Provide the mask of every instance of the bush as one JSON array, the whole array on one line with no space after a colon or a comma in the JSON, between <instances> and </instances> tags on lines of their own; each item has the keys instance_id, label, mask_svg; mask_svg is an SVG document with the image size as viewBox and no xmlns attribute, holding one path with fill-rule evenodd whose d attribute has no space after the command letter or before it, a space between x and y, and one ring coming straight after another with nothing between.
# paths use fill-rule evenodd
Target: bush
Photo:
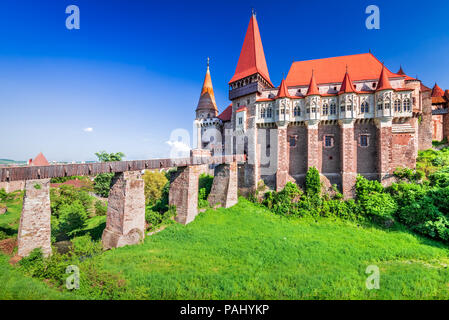
<instances>
[{"instance_id":1,"label":"bush","mask_svg":"<svg viewBox=\"0 0 449 320\"><path fill-rule=\"evenodd\" d=\"M397 207L396 203L390 194L384 192L384 188L378 181L374 180L370 181L358 174L356 181L356 194L357 204L359 207L359 214L360 214L374 221L382 223L393 219Z\"/></svg>"},{"instance_id":2,"label":"bush","mask_svg":"<svg viewBox=\"0 0 449 320\"><path fill-rule=\"evenodd\" d=\"M145 185L145 197L147 205L153 205L161 198L163 194L164 188L169 182L165 174L156 170L152 171L147 170L144 174L143 178Z\"/></svg>"},{"instance_id":3,"label":"bush","mask_svg":"<svg viewBox=\"0 0 449 320\"><path fill-rule=\"evenodd\" d=\"M95 215L98 216L103 216L107 214L107 203L106 205L100 200L96 200L94 205L95 211Z\"/></svg>"},{"instance_id":4,"label":"bush","mask_svg":"<svg viewBox=\"0 0 449 320\"><path fill-rule=\"evenodd\" d=\"M52 188L50 191L51 208L52 214L59 218L60 212L62 206L71 204L77 201L81 203L84 208L86 212L90 210L94 201L94 197L90 196L87 191L77 189L72 186L68 185L63 185L58 188Z\"/></svg>"},{"instance_id":5,"label":"bush","mask_svg":"<svg viewBox=\"0 0 449 320\"><path fill-rule=\"evenodd\" d=\"M321 184L319 171L314 167L310 167L308 171L307 172L305 180L305 187L306 193L308 196L319 195L321 192Z\"/></svg>"},{"instance_id":6,"label":"bush","mask_svg":"<svg viewBox=\"0 0 449 320\"><path fill-rule=\"evenodd\" d=\"M108 197L112 179L115 174L113 173L103 173L96 176L93 183L95 183L94 188L95 193L103 197ZM104 162L121 161L125 154L121 152L113 153L109 153L102 151L95 154L100 162Z\"/></svg>"},{"instance_id":7,"label":"bush","mask_svg":"<svg viewBox=\"0 0 449 320\"><path fill-rule=\"evenodd\" d=\"M77 200L71 204L64 204L60 207L59 212L59 230L58 230L61 235L66 235L70 237L74 236L78 232L85 228L88 216L86 211L84 207L80 201Z\"/></svg>"},{"instance_id":8,"label":"bush","mask_svg":"<svg viewBox=\"0 0 449 320\"><path fill-rule=\"evenodd\" d=\"M72 242L73 254L79 257L91 257L98 254L102 252L102 245L101 241L93 241L90 235L86 233L86 235L78 237L76 237L70 242Z\"/></svg>"},{"instance_id":9,"label":"bush","mask_svg":"<svg viewBox=\"0 0 449 320\"><path fill-rule=\"evenodd\" d=\"M268 192L265 194L265 198L262 203L264 205L272 211L277 214L282 215L298 215L298 207L297 203L301 196L302 196L302 192L295 183L287 182L283 190L279 192Z\"/></svg>"},{"instance_id":10,"label":"bush","mask_svg":"<svg viewBox=\"0 0 449 320\"><path fill-rule=\"evenodd\" d=\"M170 222L172 218L176 216L176 209L174 206L170 206L167 211L163 212L160 212L152 210L150 206L147 206L146 209L145 217L146 221L149 225L149 229L151 230L155 230L156 229L162 225Z\"/></svg>"}]
</instances>

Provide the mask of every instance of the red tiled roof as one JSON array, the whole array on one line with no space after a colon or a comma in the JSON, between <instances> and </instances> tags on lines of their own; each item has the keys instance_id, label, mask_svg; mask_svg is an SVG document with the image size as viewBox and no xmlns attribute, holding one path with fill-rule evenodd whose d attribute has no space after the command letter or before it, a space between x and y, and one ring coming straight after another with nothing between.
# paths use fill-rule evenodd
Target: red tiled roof
<instances>
[{"instance_id":1,"label":"red tiled roof","mask_svg":"<svg viewBox=\"0 0 449 320\"><path fill-rule=\"evenodd\" d=\"M445 92L435 83L434 87L433 87L431 96L434 97L440 97L444 96Z\"/></svg>"},{"instance_id":2,"label":"red tiled roof","mask_svg":"<svg viewBox=\"0 0 449 320\"><path fill-rule=\"evenodd\" d=\"M259 98L261 99L257 99L256 102L273 101L275 100L271 98Z\"/></svg>"},{"instance_id":3,"label":"red tiled roof","mask_svg":"<svg viewBox=\"0 0 449 320\"><path fill-rule=\"evenodd\" d=\"M254 74L258 73L267 81L272 85L270 80L261 39L258 24L254 13L251 17L240 55L234 75L229 83L233 82Z\"/></svg>"},{"instance_id":4,"label":"red tiled roof","mask_svg":"<svg viewBox=\"0 0 449 320\"><path fill-rule=\"evenodd\" d=\"M285 79L284 78L281 82L278 93L276 97L277 98L283 98L287 97L289 98L291 97L288 91L288 88L287 88Z\"/></svg>"},{"instance_id":5,"label":"red tiled roof","mask_svg":"<svg viewBox=\"0 0 449 320\"><path fill-rule=\"evenodd\" d=\"M437 97L432 97L432 104L443 104L447 102L445 98L442 96L435 96Z\"/></svg>"},{"instance_id":6,"label":"red tiled roof","mask_svg":"<svg viewBox=\"0 0 449 320\"><path fill-rule=\"evenodd\" d=\"M312 75L310 79L309 85L308 87L307 96L312 95L318 95L320 94L316 83L314 72L314 70L312 70Z\"/></svg>"},{"instance_id":7,"label":"red tiled roof","mask_svg":"<svg viewBox=\"0 0 449 320\"><path fill-rule=\"evenodd\" d=\"M29 165L34 166L48 166L50 165L46 158L45 157L41 151L36 157Z\"/></svg>"},{"instance_id":8,"label":"red tiled roof","mask_svg":"<svg viewBox=\"0 0 449 320\"><path fill-rule=\"evenodd\" d=\"M239 112L243 111L247 111L247 107L246 106L242 106L236 110L236 113Z\"/></svg>"},{"instance_id":9,"label":"red tiled roof","mask_svg":"<svg viewBox=\"0 0 449 320\"><path fill-rule=\"evenodd\" d=\"M374 80L379 78L379 75L382 69L382 63L370 53L363 53L365 54L360 54L336 57L312 60L294 62L291 67L286 79L288 87L294 86L307 85L310 79L309 76L313 69L318 84L331 83L340 83L344 76L346 71L346 65L351 71L351 77L353 81L368 80ZM386 72L389 78L403 78L404 76L393 73L386 68Z\"/></svg>"},{"instance_id":10,"label":"red tiled roof","mask_svg":"<svg viewBox=\"0 0 449 320\"><path fill-rule=\"evenodd\" d=\"M376 91L385 90L389 90L393 89L390 83L385 66L383 66L379 79Z\"/></svg>"},{"instance_id":11,"label":"red tiled roof","mask_svg":"<svg viewBox=\"0 0 449 320\"><path fill-rule=\"evenodd\" d=\"M232 104L230 104L221 114L216 117L218 118L224 122L229 121L231 120L232 116Z\"/></svg>"},{"instance_id":12,"label":"red tiled roof","mask_svg":"<svg viewBox=\"0 0 449 320\"><path fill-rule=\"evenodd\" d=\"M401 65L400 68L398 72L396 73L399 75L405 75L404 71L403 70Z\"/></svg>"},{"instance_id":13,"label":"red tiled roof","mask_svg":"<svg viewBox=\"0 0 449 320\"><path fill-rule=\"evenodd\" d=\"M430 88L426 86L421 83L420 86L420 91L424 91L422 92L427 91L431 91L431 89Z\"/></svg>"},{"instance_id":14,"label":"red tiled roof","mask_svg":"<svg viewBox=\"0 0 449 320\"><path fill-rule=\"evenodd\" d=\"M346 93L354 93L355 91L352 81L348 72L346 71L342 84L340 89L339 94Z\"/></svg>"},{"instance_id":15,"label":"red tiled roof","mask_svg":"<svg viewBox=\"0 0 449 320\"><path fill-rule=\"evenodd\" d=\"M215 116L218 111L215 100L213 87L209 68L209 63L208 61L207 69L203 84L199 101L196 110L212 110L215 112Z\"/></svg>"}]
</instances>

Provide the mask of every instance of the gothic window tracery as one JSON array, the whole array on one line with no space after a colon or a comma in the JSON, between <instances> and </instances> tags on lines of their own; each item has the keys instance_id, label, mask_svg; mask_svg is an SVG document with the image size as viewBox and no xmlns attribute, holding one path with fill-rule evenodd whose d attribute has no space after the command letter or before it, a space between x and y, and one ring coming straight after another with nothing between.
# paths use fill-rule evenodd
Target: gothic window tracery
<instances>
[{"instance_id":1,"label":"gothic window tracery","mask_svg":"<svg viewBox=\"0 0 449 320\"><path fill-rule=\"evenodd\" d=\"M322 113L323 111L323 115L328 115L329 113L329 106L326 102L323 106Z\"/></svg>"},{"instance_id":2,"label":"gothic window tracery","mask_svg":"<svg viewBox=\"0 0 449 320\"><path fill-rule=\"evenodd\" d=\"M397 112L401 112L401 101L398 99L396 99L394 105L394 111Z\"/></svg>"},{"instance_id":3,"label":"gothic window tracery","mask_svg":"<svg viewBox=\"0 0 449 320\"><path fill-rule=\"evenodd\" d=\"M369 111L369 105L368 101L365 100L361 105L361 113L368 113Z\"/></svg>"},{"instance_id":4,"label":"gothic window tracery","mask_svg":"<svg viewBox=\"0 0 449 320\"><path fill-rule=\"evenodd\" d=\"M404 101L404 111L408 111L407 112L411 111L411 106L409 97L408 99L407 97Z\"/></svg>"}]
</instances>

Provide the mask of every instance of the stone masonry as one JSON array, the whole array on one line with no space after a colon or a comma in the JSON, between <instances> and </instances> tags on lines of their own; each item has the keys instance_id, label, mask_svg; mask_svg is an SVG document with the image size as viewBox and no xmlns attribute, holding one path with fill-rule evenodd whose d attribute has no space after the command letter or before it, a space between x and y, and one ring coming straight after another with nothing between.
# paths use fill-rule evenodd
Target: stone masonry
<instances>
[{"instance_id":1,"label":"stone masonry","mask_svg":"<svg viewBox=\"0 0 449 320\"><path fill-rule=\"evenodd\" d=\"M18 255L22 257L29 255L32 250L36 248L41 248L45 257L51 255L51 222L50 195L49 191L50 187L50 179L45 179L43 180L27 180L25 184L25 192L23 200L23 204L18 233Z\"/></svg>"},{"instance_id":2,"label":"stone masonry","mask_svg":"<svg viewBox=\"0 0 449 320\"><path fill-rule=\"evenodd\" d=\"M176 221L183 224L187 224L194 220L198 212L198 185L199 175L207 170L206 165L198 165L196 166L179 167L178 169L171 178L169 197L169 205L172 205L176 206L176 213L177 211Z\"/></svg>"},{"instance_id":3,"label":"stone masonry","mask_svg":"<svg viewBox=\"0 0 449 320\"><path fill-rule=\"evenodd\" d=\"M221 204L221 206L226 208L230 207L234 205L238 202L237 183L237 162L233 162L229 164L224 164L220 165L215 168L215 175L212 186L211 191L208 197L208 200L211 206L216 206L217 204Z\"/></svg>"},{"instance_id":4,"label":"stone masonry","mask_svg":"<svg viewBox=\"0 0 449 320\"><path fill-rule=\"evenodd\" d=\"M357 167L356 164L357 162L355 149L354 130L354 120L340 120L341 134L341 168L342 190L343 195L347 198L350 198L354 196L354 187L357 175L356 171Z\"/></svg>"},{"instance_id":5,"label":"stone masonry","mask_svg":"<svg viewBox=\"0 0 449 320\"><path fill-rule=\"evenodd\" d=\"M129 172L117 173L113 179L108 201L107 222L102 238L103 246L106 249L120 247L127 245L140 243L144 239L145 225L145 207L144 182L141 178L140 172L131 171Z\"/></svg>"}]
</instances>

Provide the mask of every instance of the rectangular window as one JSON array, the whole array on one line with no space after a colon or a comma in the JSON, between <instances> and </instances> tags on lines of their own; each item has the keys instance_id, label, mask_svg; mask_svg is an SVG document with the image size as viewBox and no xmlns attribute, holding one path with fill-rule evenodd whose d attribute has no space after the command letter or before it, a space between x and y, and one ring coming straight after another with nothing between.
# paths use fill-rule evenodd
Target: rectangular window
<instances>
[{"instance_id":1,"label":"rectangular window","mask_svg":"<svg viewBox=\"0 0 449 320\"><path fill-rule=\"evenodd\" d=\"M361 135L360 138L360 146L363 147L367 147L368 145L368 136L366 135Z\"/></svg>"},{"instance_id":2,"label":"rectangular window","mask_svg":"<svg viewBox=\"0 0 449 320\"><path fill-rule=\"evenodd\" d=\"M289 139L289 143L290 147L296 147L296 137L294 136L290 136Z\"/></svg>"},{"instance_id":3,"label":"rectangular window","mask_svg":"<svg viewBox=\"0 0 449 320\"><path fill-rule=\"evenodd\" d=\"M333 147L333 137L331 136L325 136L325 147Z\"/></svg>"},{"instance_id":4,"label":"rectangular window","mask_svg":"<svg viewBox=\"0 0 449 320\"><path fill-rule=\"evenodd\" d=\"M243 122L243 118L239 118L238 120L238 124L241 125Z\"/></svg>"}]
</instances>

